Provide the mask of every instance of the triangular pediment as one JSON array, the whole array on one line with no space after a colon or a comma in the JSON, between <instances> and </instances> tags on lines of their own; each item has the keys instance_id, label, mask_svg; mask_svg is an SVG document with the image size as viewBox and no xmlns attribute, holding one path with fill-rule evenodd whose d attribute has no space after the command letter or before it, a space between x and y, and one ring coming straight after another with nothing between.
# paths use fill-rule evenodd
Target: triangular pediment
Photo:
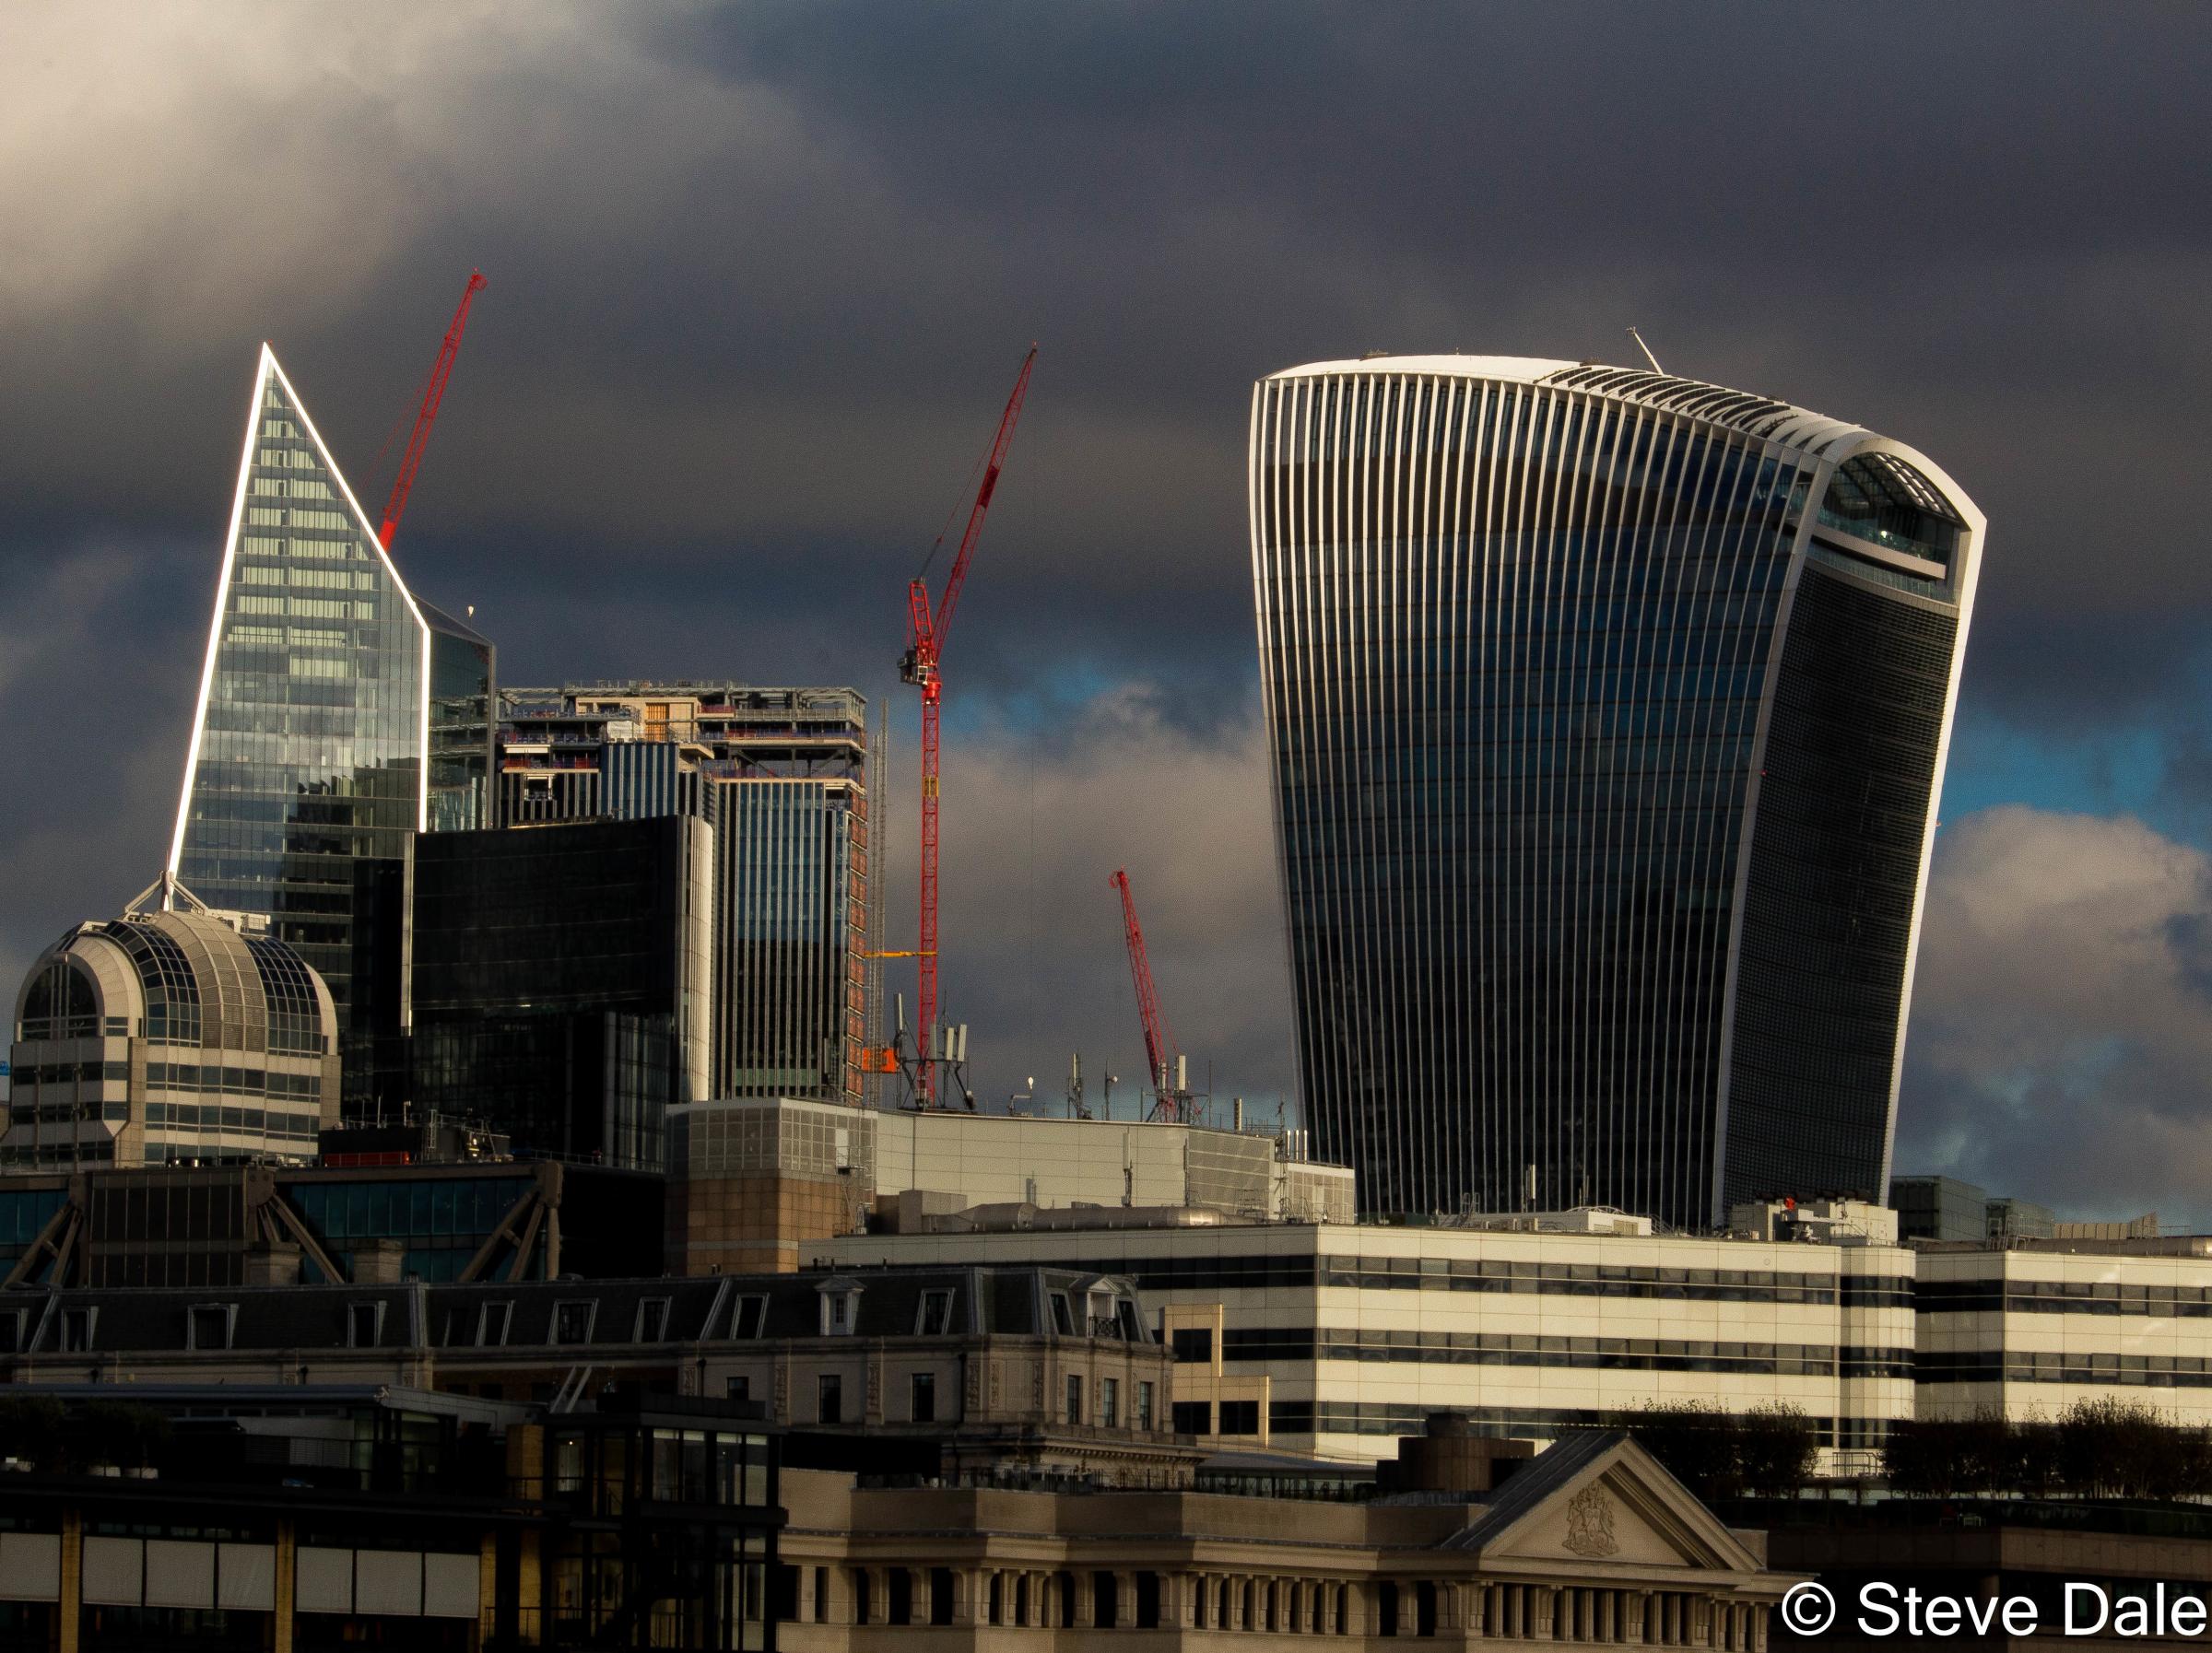
<instances>
[{"instance_id":1,"label":"triangular pediment","mask_svg":"<svg viewBox=\"0 0 2212 1653\"><path fill-rule=\"evenodd\" d=\"M1476 1550L1488 1562L1566 1565L1604 1565L1733 1573L1759 1570L1760 1560L1652 1456L1627 1436L1617 1436L1572 1437L1540 1455L1501 1486L1485 1514L1451 1542L1453 1547Z\"/></svg>"}]
</instances>

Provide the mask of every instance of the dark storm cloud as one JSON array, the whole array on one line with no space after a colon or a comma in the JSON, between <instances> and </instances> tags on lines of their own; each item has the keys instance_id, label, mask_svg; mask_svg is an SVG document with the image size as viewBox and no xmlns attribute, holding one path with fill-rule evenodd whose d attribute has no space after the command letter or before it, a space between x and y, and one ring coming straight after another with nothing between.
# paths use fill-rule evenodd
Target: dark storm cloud
<instances>
[{"instance_id":1,"label":"dark storm cloud","mask_svg":"<svg viewBox=\"0 0 2212 1653\"><path fill-rule=\"evenodd\" d=\"M12 891L0 915L0 984L60 924L111 907L148 877L165 836L255 341L270 337L366 498L470 264L490 274L399 551L426 595L477 607L516 681L647 673L889 683L904 581L959 495L1027 342L1044 346L1034 391L952 651L953 715L986 791L1031 756L1077 790L1088 732L1106 726L1136 797L1148 740L1162 775L1256 775L1241 467L1249 381L1281 365L1380 347L1621 358L1636 321L1670 368L1852 417L1925 448L1982 501L1994 531L1967 678L1969 724L2079 744L2124 721L2154 731L2174 818L2200 810L2212 735L2199 717L2212 590L2192 480L2211 433L2202 306L2212 214L2200 181L2212 29L2183 6L1552 5L1507 7L819 5L629 8L481 4L343 9L239 6L10 10L0 29L0 695L22 741L0 836ZM1083 882L1175 809L1172 802L1047 822ZM1230 1028L1279 1027L1279 981L1255 963L1200 974L1254 985L1206 1010ZM1227 1033L1252 1087L1282 1084L1278 1032ZM1001 948L969 967L975 991L1012 1005L1027 970ZM1019 1065L1056 1072L1057 1046L1122 1036L1112 1026L1041 1028ZM1153 709L1133 726L1119 708L1135 682Z\"/></svg>"},{"instance_id":2,"label":"dark storm cloud","mask_svg":"<svg viewBox=\"0 0 2212 1653\"><path fill-rule=\"evenodd\" d=\"M2212 1145L2212 863L2202 850L2171 841L2136 822L2007 807L1988 812L1944 834L1932 885L1916 986L1900 1117L1897 1167L1903 1172L1945 1171L2082 1216L2120 1217L2153 1206L2178 1226L2212 1223L2205 1169Z\"/></svg>"}]
</instances>

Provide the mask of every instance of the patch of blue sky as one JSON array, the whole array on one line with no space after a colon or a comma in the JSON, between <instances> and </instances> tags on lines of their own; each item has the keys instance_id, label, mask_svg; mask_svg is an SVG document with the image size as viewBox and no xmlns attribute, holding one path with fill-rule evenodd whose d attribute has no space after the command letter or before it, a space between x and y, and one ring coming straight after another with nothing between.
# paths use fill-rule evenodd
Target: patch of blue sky
<instances>
[{"instance_id":1,"label":"patch of blue sky","mask_svg":"<svg viewBox=\"0 0 2212 1653\"><path fill-rule=\"evenodd\" d=\"M1941 817L1951 821L2001 804L2023 804L2052 811L2100 815L2129 814L2156 822L2165 763L2164 744L2156 729L2120 727L2094 739L2057 740L2041 737L1990 718L1963 718L1954 732L1941 805Z\"/></svg>"}]
</instances>

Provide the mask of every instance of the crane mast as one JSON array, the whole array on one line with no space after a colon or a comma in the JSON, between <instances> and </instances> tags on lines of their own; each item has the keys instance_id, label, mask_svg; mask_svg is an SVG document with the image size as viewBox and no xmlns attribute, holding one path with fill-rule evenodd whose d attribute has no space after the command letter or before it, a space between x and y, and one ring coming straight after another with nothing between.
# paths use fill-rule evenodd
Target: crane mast
<instances>
[{"instance_id":1,"label":"crane mast","mask_svg":"<svg viewBox=\"0 0 2212 1653\"><path fill-rule=\"evenodd\" d=\"M401 460L379 533L380 544L388 550L394 541L429 437L462 338L473 299L488 284L479 271L472 270L465 293L443 340L426 389L410 440Z\"/></svg>"},{"instance_id":2,"label":"crane mast","mask_svg":"<svg viewBox=\"0 0 2212 1653\"><path fill-rule=\"evenodd\" d=\"M1037 350L1033 344L1024 360L1006 407L953 564L933 611L925 577L912 580L908 593L908 647L900 661L901 678L921 689L921 839L918 953L918 1084L922 1106L934 1106L936 1092L934 1041L938 1003L938 868L941 720L941 651L1027 392Z\"/></svg>"},{"instance_id":3,"label":"crane mast","mask_svg":"<svg viewBox=\"0 0 2212 1653\"><path fill-rule=\"evenodd\" d=\"M1162 1014L1148 962L1147 953L1125 870L1116 870L1110 881L1121 898L1126 945L1145 1041L1148 1068L1156 1092L1158 1112L1161 1119L1174 1122L1182 1118L1185 1096L1178 1074L1172 1036Z\"/></svg>"}]
</instances>

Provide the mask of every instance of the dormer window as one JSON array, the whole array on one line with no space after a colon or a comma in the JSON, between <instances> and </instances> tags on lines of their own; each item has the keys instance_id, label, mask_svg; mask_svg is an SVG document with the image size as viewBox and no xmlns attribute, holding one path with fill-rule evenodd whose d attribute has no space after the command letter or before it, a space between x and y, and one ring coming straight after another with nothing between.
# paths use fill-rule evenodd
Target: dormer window
<instances>
[{"instance_id":1,"label":"dormer window","mask_svg":"<svg viewBox=\"0 0 2212 1653\"><path fill-rule=\"evenodd\" d=\"M825 1337L851 1336L856 1331L858 1302L861 1287L855 1280L840 1278L824 1282L818 1289L820 1300L820 1332Z\"/></svg>"},{"instance_id":2,"label":"dormer window","mask_svg":"<svg viewBox=\"0 0 2212 1653\"><path fill-rule=\"evenodd\" d=\"M1082 1333L1091 1337L1120 1337L1124 1335L1123 1309L1125 1297L1114 1282L1103 1277L1094 1277L1078 1285L1075 1294L1076 1301L1080 1307Z\"/></svg>"},{"instance_id":3,"label":"dormer window","mask_svg":"<svg viewBox=\"0 0 2212 1653\"><path fill-rule=\"evenodd\" d=\"M917 1314L916 1331L918 1335L933 1337L946 1335L951 1331L954 1294L951 1288L933 1288L923 1292Z\"/></svg>"},{"instance_id":4,"label":"dormer window","mask_svg":"<svg viewBox=\"0 0 2212 1653\"><path fill-rule=\"evenodd\" d=\"M638 1305L633 1341L641 1343L661 1342L665 1334L671 1300L665 1297L644 1299Z\"/></svg>"},{"instance_id":5,"label":"dormer window","mask_svg":"<svg viewBox=\"0 0 2212 1653\"><path fill-rule=\"evenodd\" d=\"M380 1343L385 1307L382 1301L358 1301L347 1305L346 1320L347 1347L355 1348L374 1348Z\"/></svg>"},{"instance_id":6,"label":"dormer window","mask_svg":"<svg viewBox=\"0 0 2212 1653\"><path fill-rule=\"evenodd\" d=\"M236 1305L219 1303L194 1306L188 1310L187 1346L194 1351L226 1350L231 1347Z\"/></svg>"}]
</instances>

